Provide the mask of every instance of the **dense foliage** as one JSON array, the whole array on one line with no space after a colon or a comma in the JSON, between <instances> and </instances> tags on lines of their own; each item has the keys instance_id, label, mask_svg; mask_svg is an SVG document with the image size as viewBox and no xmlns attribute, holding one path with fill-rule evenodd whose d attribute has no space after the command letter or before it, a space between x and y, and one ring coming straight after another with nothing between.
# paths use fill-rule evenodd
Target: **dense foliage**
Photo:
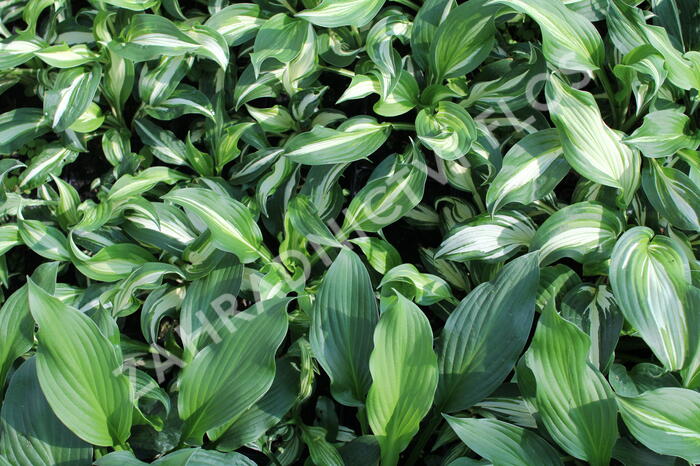
<instances>
[{"instance_id":1,"label":"dense foliage","mask_svg":"<svg viewBox=\"0 0 700 466\"><path fill-rule=\"evenodd\" d=\"M258 0L248 3L220 0L1 0L0 5L0 359L0 465L292 465L551 465L574 464L675 465L700 463L700 130L700 4L695 0Z\"/></svg>"}]
</instances>

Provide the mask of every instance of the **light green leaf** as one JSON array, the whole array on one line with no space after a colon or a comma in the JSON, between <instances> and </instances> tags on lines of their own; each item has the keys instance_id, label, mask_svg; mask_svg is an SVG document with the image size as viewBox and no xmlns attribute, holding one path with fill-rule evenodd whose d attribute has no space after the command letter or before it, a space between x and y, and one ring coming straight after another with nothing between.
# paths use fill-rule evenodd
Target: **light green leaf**
<instances>
[{"instance_id":1,"label":"light green leaf","mask_svg":"<svg viewBox=\"0 0 700 466\"><path fill-rule=\"evenodd\" d=\"M132 389L126 376L121 373L121 355L90 318L48 294L29 279L28 284L28 295L30 311L39 327L38 336L37 371L42 390L56 416L79 437L92 444L102 446L113 446L124 445L130 434L132 415Z\"/></svg>"},{"instance_id":2,"label":"light green leaf","mask_svg":"<svg viewBox=\"0 0 700 466\"><path fill-rule=\"evenodd\" d=\"M238 313L224 323L224 331L220 336L222 340L205 348L183 370L180 377L180 394L178 398L178 411L185 424L182 439L189 444L201 444L205 432L233 421L263 396L271 386L275 372L275 354L287 332L287 317L286 308L289 300L285 298L260 302L243 312ZM211 379L210 374L218 374Z\"/></svg>"},{"instance_id":3,"label":"light green leaf","mask_svg":"<svg viewBox=\"0 0 700 466\"><path fill-rule=\"evenodd\" d=\"M534 338L523 359L533 378L535 393L534 401L543 425L559 446L574 457L587 461L592 465L603 466L609 463L613 447L618 436L617 425L617 410L614 395L603 375L588 362L590 339L573 324L560 317L551 303L544 310L538 323Z\"/></svg>"},{"instance_id":4,"label":"light green leaf","mask_svg":"<svg viewBox=\"0 0 700 466\"><path fill-rule=\"evenodd\" d=\"M321 0L318 5L313 8L299 12L296 15L315 25L323 27L332 28L343 26L349 26L362 27L371 21L377 14L384 4L386 0Z\"/></svg>"},{"instance_id":5,"label":"light green leaf","mask_svg":"<svg viewBox=\"0 0 700 466\"><path fill-rule=\"evenodd\" d=\"M0 448L7 457L11 464L41 466L65 465L86 466L92 463L92 448L62 424L53 412L40 387L36 366L36 358L33 357L24 362L14 374L4 398L0 420L3 432L0 438Z\"/></svg>"},{"instance_id":6,"label":"light green leaf","mask_svg":"<svg viewBox=\"0 0 700 466\"><path fill-rule=\"evenodd\" d=\"M308 132L298 134L289 139L285 145L285 156L297 163L311 165L320 165L335 164L355 161L369 156L382 146L388 137L391 127L389 123L378 123L373 117L359 116L350 119L344 122L336 129L317 126Z\"/></svg>"},{"instance_id":7,"label":"light green leaf","mask_svg":"<svg viewBox=\"0 0 700 466\"><path fill-rule=\"evenodd\" d=\"M412 57L423 70L428 70L431 45L435 37L438 27L446 18L455 4L454 0L426 0L417 13L414 18L410 41Z\"/></svg>"},{"instance_id":8,"label":"light green leaf","mask_svg":"<svg viewBox=\"0 0 700 466\"><path fill-rule=\"evenodd\" d=\"M639 185L641 160L638 152L622 143L620 135L605 124L593 96L589 93L572 88L556 75L552 75L546 84L546 95L551 117L560 133L566 159L577 172L594 182L619 189L618 204L623 207L628 205Z\"/></svg>"},{"instance_id":9,"label":"light green leaf","mask_svg":"<svg viewBox=\"0 0 700 466\"><path fill-rule=\"evenodd\" d=\"M684 366L688 350L689 338L686 303L686 294L690 285L690 270L685 254L678 244L668 237L659 235L655 236L652 230L646 227L634 227L628 231L618 240L613 251L610 266L610 279L613 292L621 311L666 368L671 371L678 370Z\"/></svg>"},{"instance_id":10,"label":"light green leaf","mask_svg":"<svg viewBox=\"0 0 700 466\"><path fill-rule=\"evenodd\" d=\"M118 203L141 194L150 190L159 183L165 183L171 185L188 178L176 170L161 166L154 166L141 171L137 175L133 176L128 174L121 177L113 184L106 199L114 203Z\"/></svg>"},{"instance_id":11,"label":"light green leaf","mask_svg":"<svg viewBox=\"0 0 700 466\"><path fill-rule=\"evenodd\" d=\"M366 236L355 238L348 240L359 247L362 251L366 258L368 263L378 272L383 275L393 268L400 265L402 261L399 253L388 241L378 238Z\"/></svg>"},{"instance_id":12,"label":"light green leaf","mask_svg":"<svg viewBox=\"0 0 700 466\"><path fill-rule=\"evenodd\" d=\"M307 23L298 19L290 17L282 12L265 21L256 34L251 61L257 77L260 73L261 67L268 59L273 58L279 63L286 64L295 59L302 51L302 47L305 42L309 32Z\"/></svg>"},{"instance_id":13,"label":"light green leaf","mask_svg":"<svg viewBox=\"0 0 700 466\"><path fill-rule=\"evenodd\" d=\"M0 43L0 70L12 69L21 65L33 58L35 52L41 49L47 45L41 38L28 35L21 35L4 38Z\"/></svg>"},{"instance_id":14,"label":"light green leaf","mask_svg":"<svg viewBox=\"0 0 700 466\"><path fill-rule=\"evenodd\" d=\"M493 419L460 418L444 415L450 426L464 443L471 449L479 455L495 464L518 466L529 466L533 465L550 466L558 466L563 464L556 450L538 435L531 431L508 423Z\"/></svg>"},{"instance_id":15,"label":"light green leaf","mask_svg":"<svg viewBox=\"0 0 700 466\"><path fill-rule=\"evenodd\" d=\"M618 403L623 420L634 437L652 450L661 454L681 457L693 464L700 462L700 418L696 415L700 410L700 396L698 392L681 388L659 388L634 397L628 397L618 396Z\"/></svg>"},{"instance_id":16,"label":"light green leaf","mask_svg":"<svg viewBox=\"0 0 700 466\"><path fill-rule=\"evenodd\" d=\"M331 380L331 388L334 398L342 404L352 406L362 406L371 383L369 368L369 361L373 346L370 336L373 332L379 318L376 300L369 275L364 265L357 255L347 249L342 249L324 277L322 284L316 296L309 337L312 349L315 356Z\"/></svg>"},{"instance_id":17,"label":"light green leaf","mask_svg":"<svg viewBox=\"0 0 700 466\"><path fill-rule=\"evenodd\" d=\"M534 253L520 257L507 264L493 281L481 284L463 299L447 319L440 339L439 352L440 381L435 402L442 412L450 413L464 410L487 397L502 383L513 368L527 342L535 313L535 300L539 278L538 254Z\"/></svg>"},{"instance_id":18,"label":"light green leaf","mask_svg":"<svg viewBox=\"0 0 700 466\"><path fill-rule=\"evenodd\" d=\"M184 188L172 191L162 198L183 207L195 214L207 225L218 248L224 251L232 253L243 263L249 263L261 258L268 258L269 254L262 243L262 234L251 213L245 205L232 198L208 189L198 188Z\"/></svg>"},{"instance_id":19,"label":"light green leaf","mask_svg":"<svg viewBox=\"0 0 700 466\"><path fill-rule=\"evenodd\" d=\"M420 422L429 411L438 381L437 358L433 349L433 336L429 321L417 306L399 294L396 301L383 313L374 332L374 349L370 358L370 370L373 381L367 398L367 415L369 424L381 447L383 465L397 465L400 454L408 445L418 430Z\"/></svg>"},{"instance_id":20,"label":"light green leaf","mask_svg":"<svg viewBox=\"0 0 700 466\"><path fill-rule=\"evenodd\" d=\"M157 0L104 0L104 3L118 7L134 11L142 11L153 7L159 4Z\"/></svg>"},{"instance_id":21,"label":"light green leaf","mask_svg":"<svg viewBox=\"0 0 700 466\"><path fill-rule=\"evenodd\" d=\"M92 51L84 44L78 44L70 47L66 44L62 44L43 48L33 54L49 65L58 68L71 68L95 61L100 56Z\"/></svg>"}]
</instances>

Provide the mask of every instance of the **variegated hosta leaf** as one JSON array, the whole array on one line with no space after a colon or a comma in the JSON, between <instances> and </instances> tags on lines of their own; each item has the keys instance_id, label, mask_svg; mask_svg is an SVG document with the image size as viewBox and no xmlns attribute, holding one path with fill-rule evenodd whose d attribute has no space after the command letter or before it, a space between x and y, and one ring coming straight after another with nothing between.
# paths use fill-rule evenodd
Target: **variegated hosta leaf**
<instances>
[{"instance_id":1,"label":"variegated hosta leaf","mask_svg":"<svg viewBox=\"0 0 700 466\"><path fill-rule=\"evenodd\" d=\"M677 169L670 167L663 167L656 160L652 160L644 169L642 175L642 187L649 201L660 214L669 221L672 225L685 230L700 231L700 187L684 173Z\"/></svg>"},{"instance_id":2,"label":"variegated hosta leaf","mask_svg":"<svg viewBox=\"0 0 700 466\"><path fill-rule=\"evenodd\" d=\"M613 250L610 267L610 280L616 300L627 321L633 326L665 367L671 371L682 369L686 361L689 342L688 313L693 311L687 307L686 295L690 286L690 270L685 254L679 245L669 237L654 234L652 230L646 227L634 227L623 235L618 241Z\"/></svg>"},{"instance_id":3,"label":"variegated hosta leaf","mask_svg":"<svg viewBox=\"0 0 700 466\"><path fill-rule=\"evenodd\" d=\"M591 22L584 17L565 6L564 2L547 0L494 0L497 4L505 5L532 18L541 27L543 42L543 50L546 60L559 68L582 71L595 71L602 66L604 59L604 45L598 32Z\"/></svg>"},{"instance_id":4,"label":"variegated hosta leaf","mask_svg":"<svg viewBox=\"0 0 700 466\"><path fill-rule=\"evenodd\" d=\"M360 116L345 121L336 129L317 126L308 132L298 134L289 139L285 146L285 156L297 163L309 165L324 165L350 162L364 158L375 152L386 140L390 134L391 125L387 123L378 123L374 118Z\"/></svg>"},{"instance_id":5,"label":"variegated hosta leaf","mask_svg":"<svg viewBox=\"0 0 700 466\"><path fill-rule=\"evenodd\" d=\"M371 180L355 195L348 208L341 231L346 235L354 231L376 232L382 228L397 221L418 204L423 196L427 177L427 167L422 154L417 147L411 146L406 154L395 156L391 166L386 162L392 162L392 158L387 158L380 167L376 169Z\"/></svg>"},{"instance_id":6,"label":"variegated hosta leaf","mask_svg":"<svg viewBox=\"0 0 700 466\"><path fill-rule=\"evenodd\" d=\"M434 113L425 108L416 116L416 133L421 142L443 159L452 160L462 157L468 152L477 136L476 126L471 116L463 107L448 101L442 101L436 107Z\"/></svg>"},{"instance_id":7,"label":"variegated hosta leaf","mask_svg":"<svg viewBox=\"0 0 700 466\"><path fill-rule=\"evenodd\" d=\"M394 267L387 272L382 279L379 285L381 289L381 303L382 311L387 307L389 303L393 303L396 299L396 292L400 293L407 298L412 300L420 305L430 305L445 300L453 300L449 286L445 280L435 275L419 272L417 268L411 264L402 264Z\"/></svg>"},{"instance_id":8,"label":"variegated hosta leaf","mask_svg":"<svg viewBox=\"0 0 700 466\"><path fill-rule=\"evenodd\" d=\"M483 214L474 218L462 226L455 227L445 238L436 253L434 257L456 261L465 262L473 260L500 261L510 257L523 247L528 248L535 234L535 227L529 217L517 211L503 211L494 215Z\"/></svg>"},{"instance_id":9,"label":"variegated hosta leaf","mask_svg":"<svg viewBox=\"0 0 700 466\"><path fill-rule=\"evenodd\" d=\"M581 202L563 208L552 215L538 228L530 246L530 250L539 250L542 264L547 265L564 257L569 257L581 263L600 262L609 258L618 236L622 233L625 225L619 213L612 210L599 203L593 202Z\"/></svg>"},{"instance_id":10,"label":"variegated hosta leaf","mask_svg":"<svg viewBox=\"0 0 700 466\"><path fill-rule=\"evenodd\" d=\"M290 62L300 54L309 31L308 24L301 20L290 17L283 13L279 13L266 21L261 27L255 38L254 51L251 55L251 62L255 70L256 77L260 74L261 67L269 58L275 59L278 63L286 64Z\"/></svg>"},{"instance_id":11,"label":"variegated hosta leaf","mask_svg":"<svg viewBox=\"0 0 700 466\"><path fill-rule=\"evenodd\" d=\"M408 445L418 430L420 421L429 411L438 381L437 358L433 349L433 336L428 319L418 307L403 296L399 294L388 310L384 311L374 332L374 346L369 363L372 381L367 400L367 415L369 424L380 445L382 454L382 464L396 465L399 459L399 455Z\"/></svg>"},{"instance_id":12,"label":"variegated hosta leaf","mask_svg":"<svg viewBox=\"0 0 700 466\"><path fill-rule=\"evenodd\" d=\"M257 4L251 3L238 3L226 7L216 12L210 16L204 24L209 27L215 30L225 38L229 46L235 46L245 42L254 37L256 32L265 21L260 14L260 8Z\"/></svg>"},{"instance_id":13,"label":"variegated hosta leaf","mask_svg":"<svg viewBox=\"0 0 700 466\"><path fill-rule=\"evenodd\" d=\"M407 17L400 15L392 15L378 21L369 32L366 40L367 54L377 67L380 85L380 94L385 99L393 92L399 81L402 71L403 64L400 55L392 46L394 39L406 40L410 36L411 24Z\"/></svg>"},{"instance_id":14,"label":"variegated hosta leaf","mask_svg":"<svg viewBox=\"0 0 700 466\"><path fill-rule=\"evenodd\" d=\"M155 67L151 69L146 65L142 68L138 84L139 94L140 99L150 105L156 104L169 97L184 77L189 69L191 62L187 57L181 56L171 57L167 56L162 58Z\"/></svg>"},{"instance_id":15,"label":"variegated hosta leaf","mask_svg":"<svg viewBox=\"0 0 700 466\"><path fill-rule=\"evenodd\" d=\"M491 213L497 212L501 207L510 203L516 203L526 205L547 195L558 185L570 168L564 157L559 135L556 129L546 129L526 136L511 148L504 157L502 167L489 187L486 196L486 202Z\"/></svg>"},{"instance_id":16,"label":"variegated hosta leaf","mask_svg":"<svg viewBox=\"0 0 700 466\"><path fill-rule=\"evenodd\" d=\"M451 11L446 18L439 26L432 41L429 58L430 68L434 76L434 82L440 83L444 78L450 78L463 75L475 69L488 55L493 47L495 30L494 16L501 7L490 0L469 0Z\"/></svg>"},{"instance_id":17,"label":"variegated hosta leaf","mask_svg":"<svg viewBox=\"0 0 700 466\"><path fill-rule=\"evenodd\" d=\"M172 191L162 198L176 204L195 214L207 225L218 248L236 255L242 263L249 263L261 258L267 258L269 254L262 244L262 237L261 232L252 215L245 205L234 199L211 190L200 188L184 188Z\"/></svg>"},{"instance_id":18,"label":"variegated hosta leaf","mask_svg":"<svg viewBox=\"0 0 700 466\"><path fill-rule=\"evenodd\" d=\"M609 463L613 447L618 436L616 403L613 392L602 374L588 363L590 339L573 324L558 315L551 302L542 312L532 343L523 360L526 367L518 369L518 381L525 390L534 392L533 401L543 425L556 443L568 453L593 465L605 466Z\"/></svg>"},{"instance_id":19,"label":"variegated hosta leaf","mask_svg":"<svg viewBox=\"0 0 700 466\"><path fill-rule=\"evenodd\" d=\"M295 16L300 17L313 24L319 26L331 28L342 26L354 26L359 27L363 26L373 19L385 3L385 0L322 0L313 8L301 11Z\"/></svg>"},{"instance_id":20,"label":"variegated hosta leaf","mask_svg":"<svg viewBox=\"0 0 700 466\"><path fill-rule=\"evenodd\" d=\"M14 36L6 38L0 42L0 70L10 69L23 64L33 58L35 52L40 50L47 45L38 37L32 37L28 35L26 36Z\"/></svg>"},{"instance_id":21,"label":"variegated hosta leaf","mask_svg":"<svg viewBox=\"0 0 700 466\"><path fill-rule=\"evenodd\" d=\"M413 21L413 25L410 40L411 49L413 58L422 69L427 70L429 62L429 55L436 32L440 24L444 20L455 5L453 0L426 0L415 16Z\"/></svg>"},{"instance_id":22,"label":"variegated hosta leaf","mask_svg":"<svg viewBox=\"0 0 700 466\"><path fill-rule=\"evenodd\" d=\"M634 397L618 396L618 403L623 420L634 437L652 450L660 454L682 457L692 464L700 462L700 424L697 414L700 409L700 395L695 391L679 388L659 388Z\"/></svg>"},{"instance_id":23,"label":"variegated hosta leaf","mask_svg":"<svg viewBox=\"0 0 700 466\"><path fill-rule=\"evenodd\" d=\"M90 50L85 44L80 44L70 47L66 44L62 44L43 48L33 54L51 66L58 68L71 68L95 61L99 56Z\"/></svg>"},{"instance_id":24,"label":"variegated hosta leaf","mask_svg":"<svg viewBox=\"0 0 700 466\"><path fill-rule=\"evenodd\" d=\"M57 131L63 131L75 122L89 106L96 92L102 76L102 69L98 64L90 69L78 67L65 70L59 73L52 89L48 91L44 100L44 111L51 119L53 128Z\"/></svg>"},{"instance_id":25,"label":"variegated hosta leaf","mask_svg":"<svg viewBox=\"0 0 700 466\"><path fill-rule=\"evenodd\" d=\"M50 130L51 121L47 119L41 109L37 108L16 108L0 115L0 154L4 155L9 154L21 147L27 142L39 137Z\"/></svg>"},{"instance_id":26,"label":"variegated hosta leaf","mask_svg":"<svg viewBox=\"0 0 700 466\"><path fill-rule=\"evenodd\" d=\"M642 126L629 136L622 140L626 143L635 146L647 157L663 157L673 155L681 149L696 149L700 143L700 132L696 131L689 135L687 128L691 118L676 110L662 110L646 114Z\"/></svg>"},{"instance_id":27,"label":"variegated hosta leaf","mask_svg":"<svg viewBox=\"0 0 700 466\"><path fill-rule=\"evenodd\" d=\"M617 203L624 207L630 203L640 181L640 154L622 143L620 135L605 124L593 96L589 93L572 88L556 75L552 75L546 84L546 95L551 117L560 133L565 156L570 165L583 176L597 183L617 188L621 191Z\"/></svg>"},{"instance_id":28,"label":"variegated hosta leaf","mask_svg":"<svg viewBox=\"0 0 700 466\"><path fill-rule=\"evenodd\" d=\"M125 29L121 31L120 36L109 44L109 50L127 59L137 62L147 61L166 56L178 56L198 50L200 45L196 40L191 38L183 32L173 23L164 17L150 14L139 14L132 17Z\"/></svg>"}]
</instances>

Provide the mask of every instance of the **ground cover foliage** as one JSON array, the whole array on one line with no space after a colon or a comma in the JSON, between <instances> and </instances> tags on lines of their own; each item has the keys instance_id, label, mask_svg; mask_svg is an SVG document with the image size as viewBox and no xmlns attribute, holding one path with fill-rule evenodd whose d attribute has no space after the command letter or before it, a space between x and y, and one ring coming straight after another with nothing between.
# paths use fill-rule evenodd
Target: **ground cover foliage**
<instances>
[{"instance_id":1,"label":"ground cover foliage","mask_svg":"<svg viewBox=\"0 0 700 466\"><path fill-rule=\"evenodd\" d=\"M219 0L1 0L0 5L0 373L0 465L374 465L676 465L700 463L700 165L697 111L700 85L700 4L695 0L265 0L248 3Z\"/></svg>"}]
</instances>

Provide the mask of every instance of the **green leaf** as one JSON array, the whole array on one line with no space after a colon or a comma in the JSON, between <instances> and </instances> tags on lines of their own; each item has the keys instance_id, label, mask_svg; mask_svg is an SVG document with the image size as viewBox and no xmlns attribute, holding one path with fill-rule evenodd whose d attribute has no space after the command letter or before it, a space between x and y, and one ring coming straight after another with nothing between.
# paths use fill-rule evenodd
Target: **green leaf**
<instances>
[{"instance_id":1,"label":"green leaf","mask_svg":"<svg viewBox=\"0 0 700 466\"><path fill-rule=\"evenodd\" d=\"M190 444L201 444L205 432L231 422L241 415L265 394L272 384L275 372L275 354L286 334L287 328L287 316L286 309L289 299L277 299L261 302L223 322L224 331L219 342L205 348L183 369L180 378L180 394L178 398L178 412L184 423L182 440ZM218 374L214 379L210 378L210 374Z\"/></svg>"},{"instance_id":2,"label":"green leaf","mask_svg":"<svg viewBox=\"0 0 700 466\"><path fill-rule=\"evenodd\" d=\"M92 447L79 438L65 426L61 422L53 412L41 389L37 373L36 358L33 357L24 362L14 374L4 398L0 420L3 432L0 438L0 448L7 457L11 464L30 464L36 466L49 466L61 464L69 465L90 465L92 461Z\"/></svg>"},{"instance_id":3,"label":"green leaf","mask_svg":"<svg viewBox=\"0 0 700 466\"><path fill-rule=\"evenodd\" d=\"M694 464L700 462L700 422L697 413L700 408L700 396L698 392L681 388L659 388L634 397L618 396L618 403L623 420L634 437L652 450L661 454L681 457Z\"/></svg>"},{"instance_id":4,"label":"green leaf","mask_svg":"<svg viewBox=\"0 0 700 466\"><path fill-rule=\"evenodd\" d=\"M563 155L563 151L559 135L556 129L546 129L526 136L513 146L504 156L503 165L493 181L489 186L486 196L486 202L491 213L495 213L502 207L510 203L515 203L526 205L542 198L551 192L555 188L568 172L570 167Z\"/></svg>"},{"instance_id":5,"label":"green leaf","mask_svg":"<svg viewBox=\"0 0 700 466\"><path fill-rule=\"evenodd\" d=\"M690 270L685 254L681 248L669 237L654 234L652 230L646 227L634 227L628 231L618 240L613 251L610 266L610 279L613 292L623 314L666 368L672 371L681 369L684 365L688 351L689 337L686 303L686 297L690 284Z\"/></svg>"},{"instance_id":6,"label":"green leaf","mask_svg":"<svg viewBox=\"0 0 700 466\"><path fill-rule=\"evenodd\" d=\"M596 202L579 202L566 207L549 216L545 222L538 228L530 246L530 250L539 250L542 263L548 265L564 257L569 257L581 263L594 263L603 261L609 258L618 236L622 233L625 226L620 214Z\"/></svg>"},{"instance_id":7,"label":"green leaf","mask_svg":"<svg viewBox=\"0 0 700 466\"><path fill-rule=\"evenodd\" d=\"M673 225L684 230L700 231L700 187L681 171L671 167L664 167L655 160L651 160L642 173L642 187L649 201L661 216L667 219Z\"/></svg>"},{"instance_id":8,"label":"green leaf","mask_svg":"<svg viewBox=\"0 0 700 466\"><path fill-rule=\"evenodd\" d=\"M359 116L350 119L344 122L336 129L327 128L322 126L316 126L310 131L298 134L289 139L285 145L285 156L297 163L309 165L320 165L335 164L355 161L369 156L382 146L389 136L391 126L387 123L378 123L373 117Z\"/></svg>"},{"instance_id":9,"label":"green leaf","mask_svg":"<svg viewBox=\"0 0 700 466\"><path fill-rule=\"evenodd\" d=\"M33 54L51 66L59 68L71 68L95 61L99 56L90 50L85 44L78 44L70 47L66 44L62 44L43 48Z\"/></svg>"},{"instance_id":10,"label":"green leaf","mask_svg":"<svg viewBox=\"0 0 700 466\"><path fill-rule=\"evenodd\" d=\"M56 416L79 437L92 444L102 446L123 446L130 435L132 416L132 389L126 376L121 373L121 355L90 318L48 294L32 281L28 279L28 295L30 311L39 327L38 336L37 371L42 390Z\"/></svg>"},{"instance_id":11,"label":"green leaf","mask_svg":"<svg viewBox=\"0 0 700 466\"><path fill-rule=\"evenodd\" d=\"M528 466L533 465L552 466L563 465L556 450L538 435L529 430L494 419L460 418L444 415L450 426L464 443L476 453L495 464L506 464L516 466Z\"/></svg>"},{"instance_id":12,"label":"green leaf","mask_svg":"<svg viewBox=\"0 0 700 466\"><path fill-rule=\"evenodd\" d=\"M40 38L27 35L16 36L8 37L0 42L0 70L12 69L21 65L33 58L35 52L42 49L46 44Z\"/></svg>"},{"instance_id":13,"label":"green leaf","mask_svg":"<svg viewBox=\"0 0 700 466\"><path fill-rule=\"evenodd\" d=\"M630 203L640 181L640 169L641 161L639 153L621 142L621 136L605 124L593 96L589 93L572 88L556 75L552 75L546 84L546 95L551 117L560 133L566 159L577 172L594 182L619 189L618 205L625 207Z\"/></svg>"},{"instance_id":14,"label":"green leaf","mask_svg":"<svg viewBox=\"0 0 700 466\"><path fill-rule=\"evenodd\" d=\"M436 107L434 113L425 108L416 116L416 132L418 137L425 146L432 150L440 157L446 160L458 159L468 153L477 136L476 126L472 118L466 110L459 105L446 101L442 101Z\"/></svg>"},{"instance_id":15,"label":"green leaf","mask_svg":"<svg viewBox=\"0 0 700 466\"><path fill-rule=\"evenodd\" d=\"M617 425L617 410L614 396L607 382L599 371L593 368L588 361L590 342L588 336L558 315L551 304L543 311L530 347L524 357L524 361L532 375L535 386L535 404L543 425L559 446L574 457L587 461L592 465L605 465L609 463L613 447L618 436Z\"/></svg>"},{"instance_id":16,"label":"green leaf","mask_svg":"<svg viewBox=\"0 0 700 466\"><path fill-rule=\"evenodd\" d=\"M505 266L493 281L481 284L463 299L447 319L440 339L439 352L440 382L436 396L436 403L442 412L450 413L465 410L490 395L506 378L513 368L527 342L535 313L535 300L539 278L538 255L534 253L517 258Z\"/></svg>"},{"instance_id":17,"label":"green leaf","mask_svg":"<svg viewBox=\"0 0 700 466\"><path fill-rule=\"evenodd\" d=\"M644 118L643 124L629 136L624 138L623 142L636 146L646 157L664 157L672 155L682 149L695 150L700 143L700 133L696 132L689 134L688 127L690 119L686 114L670 109L648 113Z\"/></svg>"},{"instance_id":18,"label":"green leaf","mask_svg":"<svg viewBox=\"0 0 700 466\"><path fill-rule=\"evenodd\" d=\"M183 188L172 191L162 198L183 207L195 214L207 225L218 248L236 255L242 263L248 263L269 255L262 244L262 234L252 215L246 206L233 198L211 190L200 188Z\"/></svg>"},{"instance_id":19,"label":"green leaf","mask_svg":"<svg viewBox=\"0 0 700 466\"><path fill-rule=\"evenodd\" d=\"M435 254L435 257L454 261L465 262L473 260L500 261L512 256L520 249L529 247L535 233L535 228L530 218L523 214L516 211L503 211L495 215L483 214L472 219L464 225L456 227L450 231Z\"/></svg>"},{"instance_id":20,"label":"green leaf","mask_svg":"<svg viewBox=\"0 0 700 466\"><path fill-rule=\"evenodd\" d=\"M44 113L50 117L55 131L64 131L78 120L91 103L96 93L102 77L102 69L99 65L95 65L89 70L83 67L76 67L59 72L52 88L47 92L44 101Z\"/></svg>"},{"instance_id":21,"label":"green leaf","mask_svg":"<svg viewBox=\"0 0 700 466\"><path fill-rule=\"evenodd\" d=\"M299 375L289 359L283 358L277 361L275 377L271 386L264 396L239 416L233 423L217 440L217 449L224 451L230 451L235 450L246 444L256 441L269 429L277 424L291 408L297 398L299 387Z\"/></svg>"},{"instance_id":22,"label":"green leaf","mask_svg":"<svg viewBox=\"0 0 700 466\"><path fill-rule=\"evenodd\" d=\"M369 368L369 361L373 346L370 336L373 332L379 318L376 300L369 275L359 257L348 249L342 249L326 274L316 296L309 336L311 346L315 356L331 380L331 390L335 399L342 404L352 406L362 406L371 383Z\"/></svg>"},{"instance_id":23,"label":"green leaf","mask_svg":"<svg viewBox=\"0 0 700 466\"><path fill-rule=\"evenodd\" d=\"M382 464L397 465L400 452L406 448L417 431L421 420L429 411L438 381L437 359L432 345L433 335L428 319L417 306L398 293L397 299L382 315L374 332L374 347L370 359L370 370L373 381L367 398L367 415L370 426L380 445L382 454Z\"/></svg>"},{"instance_id":24,"label":"green leaf","mask_svg":"<svg viewBox=\"0 0 700 466\"><path fill-rule=\"evenodd\" d=\"M315 25L323 27L332 28L343 26L349 26L362 27L371 21L377 14L384 4L386 0L321 0L318 5L313 8L299 12L296 15Z\"/></svg>"}]
</instances>

